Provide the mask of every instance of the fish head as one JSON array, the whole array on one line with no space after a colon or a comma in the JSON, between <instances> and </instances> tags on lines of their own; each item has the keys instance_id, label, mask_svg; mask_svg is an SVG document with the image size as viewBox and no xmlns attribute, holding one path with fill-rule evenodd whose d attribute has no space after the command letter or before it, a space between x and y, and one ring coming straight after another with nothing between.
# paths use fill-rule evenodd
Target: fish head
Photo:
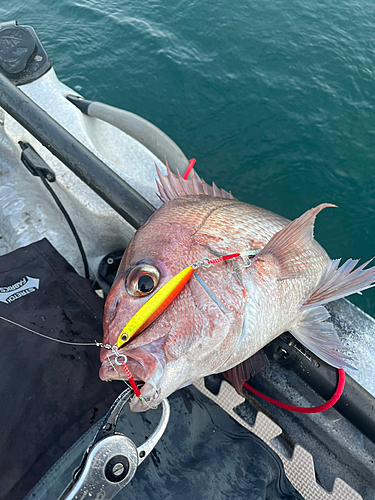
<instances>
[{"instance_id":1,"label":"fish head","mask_svg":"<svg viewBox=\"0 0 375 500\"><path fill-rule=\"evenodd\" d=\"M134 411L143 411L156 406L166 397L179 388L183 387L208 374L218 372L238 340L242 326L242 315L245 303L245 290L230 266L225 262L208 268L198 269L168 307L145 329L119 349L119 353L127 356L126 364L135 380L144 382L141 392L143 400L135 398L130 408ZM214 258L207 248L207 244L215 246L214 238L209 238L199 233L200 224L210 209L210 200L206 197L186 197L185 199L173 200L163 205L133 237L123 257L114 283L106 301L104 317L104 344L115 345L125 325L152 295L178 273L191 264L206 258ZM101 354L100 379L107 380L126 378L123 367L115 364L115 354L103 348Z\"/></svg>"}]
</instances>

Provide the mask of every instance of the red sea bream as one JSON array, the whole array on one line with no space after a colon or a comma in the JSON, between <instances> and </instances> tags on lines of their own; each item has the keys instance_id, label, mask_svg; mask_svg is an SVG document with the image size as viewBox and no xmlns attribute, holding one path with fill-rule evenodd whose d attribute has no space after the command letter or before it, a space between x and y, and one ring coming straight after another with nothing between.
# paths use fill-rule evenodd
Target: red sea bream
<instances>
[{"instance_id":1,"label":"red sea bream","mask_svg":"<svg viewBox=\"0 0 375 500\"><path fill-rule=\"evenodd\" d=\"M169 171L167 176L160 175L159 194L164 203L134 236L124 255L114 283L106 301L104 323L104 343L114 345L127 322L154 293L169 280L192 263L240 251L240 257L197 270L182 290L160 316L141 333L119 349L119 354L126 354L128 367L135 379L145 382L140 394L148 399L148 405L135 397L131 407L135 411L143 411L157 405L174 391L206 375L226 371L242 363L283 332L289 331L303 344L323 360L338 368L350 366L341 344L323 304L370 287L375 280L375 268L363 269L365 265L353 270L358 261L349 260L339 268L339 260L331 261L324 249L313 238L313 228L316 217L321 210L335 205L323 204L311 209L292 222L274 213L239 201L214 185L210 187L195 176L186 182ZM113 368L106 349L102 349L100 377L104 380L126 377L122 367Z\"/></svg>"}]
</instances>

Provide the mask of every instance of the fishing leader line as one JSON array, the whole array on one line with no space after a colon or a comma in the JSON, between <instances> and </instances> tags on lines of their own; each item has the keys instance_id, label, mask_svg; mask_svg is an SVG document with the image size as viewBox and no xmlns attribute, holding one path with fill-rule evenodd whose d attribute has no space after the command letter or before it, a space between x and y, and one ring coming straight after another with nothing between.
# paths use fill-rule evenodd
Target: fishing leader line
<instances>
[{"instance_id":1,"label":"fishing leader line","mask_svg":"<svg viewBox=\"0 0 375 500\"><path fill-rule=\"evenodd\" d=\"M130 385L134 392L137 397L147 404L147 401L142 397L140 392L130 371L125 364L127 360L126 356L118 353L118 349L114 346L96 341L92 342L78 342L66 341L59 339L54 338L36 331L18 323L11 320L0 315L0 319L32 333L43 338L59 343L68 345L81 346L92 346L101 347L111 351L115 354L116 363L123 366L125 372L128 377ZM117 371L107 355L107 359L109 360L111 365L115 372L119 375ZM121 376L120 378L126 383L126 382ZM123 361L119 360L124 357ZM119 363L117 363L118 359Z\"/></svg>"},{"instance_id":2,"label":"fishing leader line","mask_svg":"<svg viewBox=\"0 0 375 500\"><path fill-rule=\"evenodd\" d=\"M91 346L102 347L112 351L115 356L116 363L122 366L129 380L129 384L134 391L136 396L150 408L154 409L141 394L137 386L131 373L125 364L127 360L126 356L118 353L117 347L95 341L90 343L71 342L58 339L42 334L0 315L0 319L5 321L34 334L52 341L68 345L85 346ZM345 371L342 369L338 369L339 380L334 394L325 404L314 407L298 407L280 402L267 396L253 388L245 381L243 385L246 389L252 392L261 398L275 405L290 411L301 413L320 413L334 406L341 396L344 390L345 384ZM110 364L113 369L124 383L129 386L127 381L119 374L108 355L107 358ZM122 362L120 358L125 358Z\"/></svg>"},{"instance_id":3,"label":"fishing leader line","mask_svg":"<svg viewBox=\"0 0 375 500\"><path fill-rule=\"evenodd\" d=\"M105 345L100 343L96 341L89 343L71 342L58 339L51 337L41 333L35 331L31 329L13 321L4 317L0 316L0 319L19 327L32 333L52 341L69 345L86 346L90 346L105 347Z\"/></svg>"}]
</instances>

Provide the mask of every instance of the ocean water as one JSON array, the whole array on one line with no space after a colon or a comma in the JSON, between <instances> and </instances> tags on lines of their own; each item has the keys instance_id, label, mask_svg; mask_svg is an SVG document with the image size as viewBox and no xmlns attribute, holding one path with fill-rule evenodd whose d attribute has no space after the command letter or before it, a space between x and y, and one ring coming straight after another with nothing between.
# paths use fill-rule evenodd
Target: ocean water
<instances>
[{"instance_id":1,"label":"ocean water","mask_svg":"<svg viewBox=\"0 0 375 500\"><path fill-rule=\"evenodd\" d=\"M51 58L59 78L87 98L104 102L137 113L157 125L175 140L189 158L197 157L197 171L207 181L231 191L239 199L293 218L321 202L332 202L340 208L326 210L319 215L316 224L316 237L332 257L369 259L374 256L375 192L375 2L368 0L254 0L250 1L122 0L4 0L0 4L1 21L16 19L19 23L33 26ZM375 289L350 299L375 317Z\"/></svg>"}]
</instances>

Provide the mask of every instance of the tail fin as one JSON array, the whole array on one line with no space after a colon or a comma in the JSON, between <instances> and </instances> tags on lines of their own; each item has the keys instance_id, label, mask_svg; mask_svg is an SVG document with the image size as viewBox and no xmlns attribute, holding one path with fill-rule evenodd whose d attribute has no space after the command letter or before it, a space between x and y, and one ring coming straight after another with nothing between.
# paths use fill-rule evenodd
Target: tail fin
<instances>
[{"instance_id":1,"label":"tail fin","mask_svg":"<svg viewBox=\"0 0 375 500\"><path fill-rule=\"evenodd\" d=\"M375 266L367 269L363 269L371 262L372 259L354 270L353 270L359 261L350 259L339 268L340 259L329 262L324 270L320 279L315 289L310 296L304 303L302 307L304 309L312 306L321 305L362 291L372 287L375 283Z\"/></svg>"},{"instance_id":2,"label":"tail fin","mask_svg":"<svg viewBox=\"0 0 375 500\"><path fill-rule=\"evenodd\" d=\"M315 289L307 300L302 304L302 319L289 330L305 346L326 362L338 368L353 368L348 362L350 358L343 352L344 348L332 324L326 321L330 315L322 305L372 287L375 283L375 266L364 270L369 261L354 270L359 260L350 259L339 268L339 259L328 263Z\"/></svg>"}]
</instances>

